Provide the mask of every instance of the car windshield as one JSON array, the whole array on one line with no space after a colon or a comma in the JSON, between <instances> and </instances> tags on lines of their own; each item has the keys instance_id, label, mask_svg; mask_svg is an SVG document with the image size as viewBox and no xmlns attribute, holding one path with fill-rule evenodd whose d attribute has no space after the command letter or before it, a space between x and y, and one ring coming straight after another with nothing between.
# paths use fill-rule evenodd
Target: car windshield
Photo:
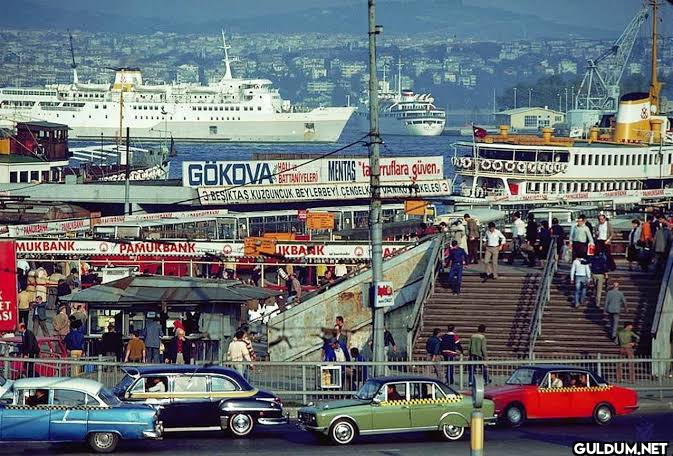
<instances>
[{"instance_id":1,"label":"car windshield","mask_svg":"<svg viewBox=\"0 0 673 456\"><path fill-rule=\"evenodd\" d=\"M133 382L134 382L135 378L127 374L121 379L121 380L114 388L113 386L112 392L117 395L122 395L126 392Z\"/></svg>"},{"instance_id":2,"label":"car windshield","mask_svg":"<svg viewBox=\"0 0 673 456\"><path fill-rule=\"evenodd\" d=\"M513 385L536 385L540 379L537 380L536 369L526 368L519 368L513 373L507 381L506 384Z\"/></svg>"},{"instance_id":3,"label":"car windshield","mask_svg":"<svg viewBox=\"0 0 673 456\"><path fill-rule=\"evenodd\" d=\"M372 380L367 380L364 384L358 392L355 394L356 399L369 400L373 399L376 395L380 387L380 383Z\"/></svg>"},{"instance_id":4,"label":"car windshield","mask_svg":"<svg viewBox=\"0 0 673 456\"><path fill-rule=\"evenodd\" d=\"M107 405L111 407L118 406L121 402L109 389L105 388L101 388L98 394L99 398Z\"/></svg>"}]
</instances>

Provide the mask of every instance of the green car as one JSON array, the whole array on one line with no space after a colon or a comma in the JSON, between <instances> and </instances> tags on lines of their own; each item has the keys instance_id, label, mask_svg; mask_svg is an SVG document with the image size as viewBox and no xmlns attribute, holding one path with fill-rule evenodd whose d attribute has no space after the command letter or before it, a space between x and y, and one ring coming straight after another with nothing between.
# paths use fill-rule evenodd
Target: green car
<instances>
[{"instance_id":1,"label":"green car","mask_svg":"<svg viewBox=\"0 0 673 456\"><path fill-rule=\"evenodd\" d=\"M424 431L437 431L448 441L458 440L463 436L465 428L470 426L470 418L473 407L471 397L464 397L445 384L433 378L418 376L388 376L368 379L353 399L334 401L301 408L298 413L298 420L300 428L327 436L336 444L343 445L351 443L357 435L364 435ZM495 424L494 403L489 400L483 400L482 410L486 422Z\"/></svg>"}]
</instances>

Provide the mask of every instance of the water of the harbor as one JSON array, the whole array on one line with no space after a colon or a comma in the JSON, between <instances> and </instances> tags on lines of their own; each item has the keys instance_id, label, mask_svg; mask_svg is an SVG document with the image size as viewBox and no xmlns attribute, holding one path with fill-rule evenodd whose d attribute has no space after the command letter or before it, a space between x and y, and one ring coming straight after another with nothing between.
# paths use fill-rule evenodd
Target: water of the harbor
<instances>
[{"instance_id":1,"label":"water of the harbor","mask_svg":"<svg viewBox=\"0 0 673 456\"><path fill-rule=\"evenodd\" d=\"M315 144L309 143L279 144L267 143L263 144L251 143L177 143L178 156L171 163L170 178L180 178L182 171L182 161L198 160L247 160L252 158L254 153L268 153L297 154L299 159L301 154L326 154L362 138L366 134L356 127L354 122L349 122L337 143L327 143ZM383 135L384 145L380 148L383 156L419 156L440 155L444 156L445 177L453 178L453 171L450 161L453 151L451 144L460 139L469 141L469 138L459 138L455 136L419 137L411 136ZM365 144L367 138L363 138L363 142L338 153L343 154L368 155L368 150ZM143 144L133 144L139 146Z\"/></svg>"}]
</instances>

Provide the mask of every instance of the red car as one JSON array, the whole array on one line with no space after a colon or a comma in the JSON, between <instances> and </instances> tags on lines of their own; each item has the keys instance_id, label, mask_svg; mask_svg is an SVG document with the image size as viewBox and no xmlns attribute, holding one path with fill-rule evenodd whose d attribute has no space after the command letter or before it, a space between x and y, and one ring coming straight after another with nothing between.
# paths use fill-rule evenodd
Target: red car
<instances>
[{"instance_id":1,"label":"red car","mask_svg":"<svg viewBox=\"0 0 673 456\"><path fill-rule=\"evenodd\" d=\"M598 425L608 425L615 416L632 414L638 407L637 391L627 388L608 384L605 380L591 371L579 367L546 365L521 366L510 377L504 386L486 389L485 397L495 402L495 412L505 424L516 428L529 419L592 418Z\"/></svg>"}]
</instances>

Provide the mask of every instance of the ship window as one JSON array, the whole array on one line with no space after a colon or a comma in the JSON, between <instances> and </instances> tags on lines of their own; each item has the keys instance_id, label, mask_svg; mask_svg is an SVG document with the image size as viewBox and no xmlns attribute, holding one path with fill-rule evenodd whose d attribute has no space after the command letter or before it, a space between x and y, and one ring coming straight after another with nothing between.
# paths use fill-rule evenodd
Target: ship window
<instances>
[{"instance_id":1,"label":"ship window","mask_svg":"<svg viewBox=\"0 0 673 456\"><path fill-rule=\"evenodd\" d=\"M624 166L625 164L625 157L624 155L620 155L620 166Z\"/></svg>"},{"instance_id":2,"label":"ship window","mask_svg":"<svg viewBox=\"0 0 673 456\"><path fill-rule=\"evenodd\" d=\"M217 126L209 126L209 132L212 136L213 135L217 134Z\"/></svg>"},{"instance_id":3,"label":"ship window","mask_svg":"<svg viewBox=\"0 0 673 456\"><path fill-rule=\"evenodd\" d=\"M649 164L652 165L654 164L654 154L650 154L649 160Z\"/></svg>"},{"instance_id":4,"label":"ship window","mask_svg":"<svg viewBox=\"0 0 673 456\"><path fill-rule=\"evenodd\" d=\"M104 104L103 107L103 109L107 109L107 105Z\"/></svg>"},{"instance_id":5,"label":"ship window","mask_svg":"<svg viewBox=\"0 0 673 456\"><path fill-rule=\"evenodd\" d=\"M16 183L17 181L17 172L10 172L10 183Z\"/></svg>"},{"instance_id":6,"label":"ship window","mask_svg":"<svg viewBox=\"0 0 673 456\"><path fill-rule=\"evenodd\" d=\"M238 111L240 111L240 107L238 106L236 106L235 110Z\"/></svg>"},{"instance_id":7,"label":"ship window","mask_svg":"<svg viewBox=\"0 0 673 456\"><path fill-rule=\"evenodd\" d=\"M100 106L96 104L95 107L95 109L98 109L99 107ZM135 107L134 108L135 110Z\"/></svg>"},{"instance_id":8,"label":"ship window","mask_svg":"<svg viewBox=\"0 0 673 456\"><path fill-rule=\"evenodd\" d=\"M668 155L668 163L669 165L672 164L672 156L673 156L670 152Z\"/></svg>"},{"instance_id":9,"label":"ship window","mask_svg":"<svg viewBox=\"0 0 673 456\"><path fill-rule=\"evenodd\" d=\"M587 158L588 162L586 163L589 165L593 165L593 155L589 154Z\"/></svg>"},{"instance_id":10,"label":"ship window","mask_svg":"<svg viewBox=\"0 0 673 456\"><path fill-rule=\"evenodd\" d=\"M259 105L257 108L258 111L261 111L262 109L261 105L260 107ZM670 159L670 156L669 157Z\"/></svg>"},{"instance_id":11,"label":"ship window","mask_svg":"<svg viewBox=\"0 0 673 456\"><path fill-rule=\"evenodd\" d=\"M585 166L586 164L586 156L585 154L581 154L580 162L582 166Z\"/></svg>"},{"instance_id":12,"label":"ship window","mask_svg":"<svg viewBox=\"0 0 673 456\"><path fill-rule=\"evenodd\" d=\"M26 183L24 182L28 182L28 171L20 171L20 177L19 182Z\"/></svg>"},{"instance_id":13,"label":"ship window","mask_svg":"<svg viewBox=\"0 0 673 456\"><path fill-rule=\"evenodd\" d=\"M580 155L576 154L574 156L574 165L578 165L579 163L579 156Z\"/></svg>"}]
</instances>

